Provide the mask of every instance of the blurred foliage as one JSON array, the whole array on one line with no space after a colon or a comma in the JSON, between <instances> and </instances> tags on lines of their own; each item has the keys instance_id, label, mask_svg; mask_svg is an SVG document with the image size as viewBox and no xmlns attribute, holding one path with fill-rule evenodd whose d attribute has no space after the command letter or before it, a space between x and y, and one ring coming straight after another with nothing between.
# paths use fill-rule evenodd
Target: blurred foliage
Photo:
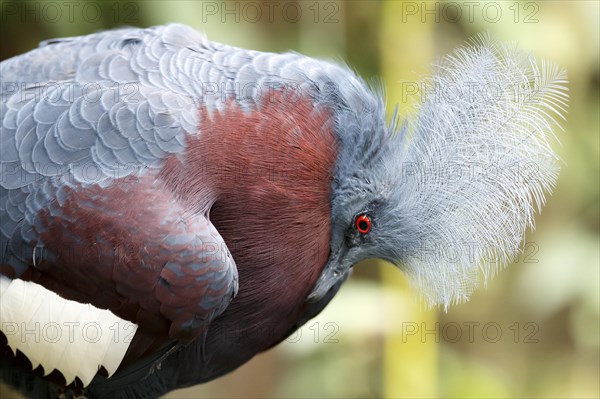
<instances>
[{"instance_id":1,"label":"blurred foliage","mask_svg":"<svg viewBox=\"0 0 600 399\"><path fill-rule=\"evenodd\" d=\"M571 105L558 152L564 163L557 188L537 221L537 231L527 233L524 257L494 279L488 288L477 291L469 303L452 307L448 312L422 311L398 271L374 261L357 266L351 281L318 318L308 323L299 333L277 348L259 356L235 372L216 381L172 393L168 397L482 397L599 397L600 300L599 113L599 5L598 1L490 2L441 2L305 1L294 2L186 1L73 1L70 9L61 1L0 1L0 60L36 47L39 41L60 36L73 36L124 25L148 26L175 21L192 25L216 41L264 51L298 51L308 55L343 61L376 86L384 80L388 104L401 103L401 113L411 108L401 94L401 82L418 80L427 71L433 58L445 54L475 34L486 31L502 40L514 41L537 56L554 61L569 70Z\"/></svg>"}]
</instances>

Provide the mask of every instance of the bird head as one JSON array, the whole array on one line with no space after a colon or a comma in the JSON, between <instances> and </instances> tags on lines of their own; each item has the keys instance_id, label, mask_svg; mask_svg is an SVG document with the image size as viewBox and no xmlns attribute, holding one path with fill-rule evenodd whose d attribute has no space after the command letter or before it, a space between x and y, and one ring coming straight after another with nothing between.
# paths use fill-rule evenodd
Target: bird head
<instances>
[{"instance_id":1,"label":"bird head","mask_svg":"<svg viewBox=\"0 0 600 399\"><path fill-rule=\"evenodd\" d=\"M427 303L447 307L451 304L465 301L480 282L485 282L519 253L525 231L535 223L533 217L556 182L558 171L558 159L550 146L557 117L561 119L567 104L565 71L544 62L539 66L533 58L514 47L501 45L483 36L468 47L459 49L438 63L431 77L419 87L428 87L416 112L401 124L395 114L390 125L386 123L383 96L374 96L372 101L364 101L364 88L345 83L339 90L345 100L336 121L340 139L340 148L333 181L331 250L329 259L308 300L317 301L359 261L371 258L384 259L398 266L420 290ZM362 102L352 100L354 96L362 96Z\"/></svg>"}]
</instances>

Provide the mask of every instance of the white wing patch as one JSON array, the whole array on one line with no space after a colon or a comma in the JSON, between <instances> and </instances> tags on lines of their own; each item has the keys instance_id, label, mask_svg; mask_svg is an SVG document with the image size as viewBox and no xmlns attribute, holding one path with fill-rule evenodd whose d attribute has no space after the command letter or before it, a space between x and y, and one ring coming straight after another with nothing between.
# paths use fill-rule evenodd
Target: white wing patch
<instances>
[{"instance_id":1,"label":"white wing patch","mask_svg":"<svg viewBox=\"0 0 600 399\"><path fill-rule=\"evenodd\" d=\"M6 336L10 347L15 354L18 349L30 360L34 369L41 365L46 376L55 369L62 373L68 385L77 377L87 386L102 366L107 370L110 376L115 373L127 350L137 329L137 325L116 316L109 311L97 308L91 305L65 299L38 284L17 279L12 280L0 275L0 329Z\"/></svg>"}]
</instances>

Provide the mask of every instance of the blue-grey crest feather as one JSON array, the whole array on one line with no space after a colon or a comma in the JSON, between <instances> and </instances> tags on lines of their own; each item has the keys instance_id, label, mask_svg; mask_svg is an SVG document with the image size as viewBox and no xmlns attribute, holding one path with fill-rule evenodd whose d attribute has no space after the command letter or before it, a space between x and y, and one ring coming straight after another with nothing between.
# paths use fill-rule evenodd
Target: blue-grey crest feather
<instances>
[{"instance_id":1,"label":"blue-grey crest feather","mask_svg":"<svg viewBox=\"0 0 600 399\"><path fill-rule=\"evenodd\" d=\"M402 215L387 240L395 242L395 255L429 304L447 306L467 299L481 281L485 282L519 254L526 229L534 226L534 213L542 207L546 196L556 184L560 162L550 145L557 139L552 131L565 116L568 101L566 71L542 60L541 65L531 56L510 45L499 44L484 35L473 41L470 46L458 49L435 66L432 76L421 86L426 88L421 106L396 138L403 143L390 146L391 156L383 157L383 170L391 171L399 178L390 195L394 215Z\"/></svg>"}]
</instances>

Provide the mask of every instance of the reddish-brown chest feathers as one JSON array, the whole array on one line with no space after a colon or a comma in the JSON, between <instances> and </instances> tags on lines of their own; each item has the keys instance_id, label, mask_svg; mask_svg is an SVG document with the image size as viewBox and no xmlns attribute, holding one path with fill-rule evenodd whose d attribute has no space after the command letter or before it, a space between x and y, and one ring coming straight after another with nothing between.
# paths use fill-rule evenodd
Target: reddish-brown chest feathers
<instances>
[{"instance_id":1,"label":"reddish-brown chest feathers","mask_svg":"<svg viewBox=\"0 0 600 399\"><path fill-rule=\"evenodd\" d=\"M337 151L331 110L315 107L310 99L287 98L280 94L264 100L256 111L244 111L233 100L222 110L211 113L201 109L200 134L189 139L187 152L183 160L172 159L162 173L164 179L190 208L203 207L208 193L216 201L210 210L210 219L223 237L231 252L238 268L240 283L239 293L226 312L241 318L251 312L265 313L275 319L283 314L292 318L315 282L328 258L330 241L331 178Z\"/></svg>"}]
</instances>

